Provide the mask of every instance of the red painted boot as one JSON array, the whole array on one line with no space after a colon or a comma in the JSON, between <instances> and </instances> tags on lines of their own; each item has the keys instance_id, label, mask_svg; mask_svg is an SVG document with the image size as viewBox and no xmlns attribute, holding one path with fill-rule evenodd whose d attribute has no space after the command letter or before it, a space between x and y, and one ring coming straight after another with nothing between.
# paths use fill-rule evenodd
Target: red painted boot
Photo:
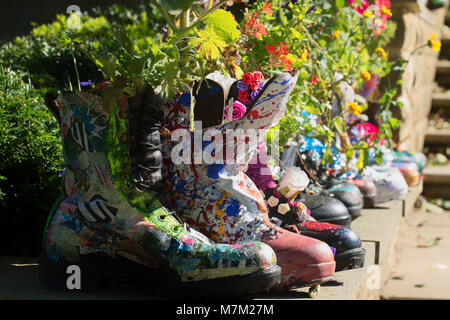
<instances>
[{"instance_id":1,"label":"red painted boot","mask_svg":"<svg viewBox=\"0 0 450 320\"><path fill-rule=\"evenodd\" d=\"M309 286L324 283L332 279L335 271L336 264L334 260L333 252L326 243L310 237L304 236L276 227L273 233L267 233L262 240L265 243L272 247L277 256L277 262L282 268L282 281L277 289L282 290L292 287Z\"/></svg>"},{"instance_id":2,"label":"red painted boot","mask_svg":"<svg viewBox=\"0 0 450 320\"><path fill-rule=\"evenodd\" d=\"M204 123L213 124L224 118L231 120L224 112L219 115L213 114L216 109L224 110L231 100L230 95L236 94L233 106L233 116L239 112L242 118L204 129L176 131L178 137L183 137L182 144L173 142L174 133L176 129L193 127L189 123L190 116L191 90L187 90L165 106L163 124L172 135L167 135L163 145L164 161L163 174L167 189L168 199L174 210L178 212L182 219L215 241L230 243L244 243L250 241L261 241L271 245L277 256L277 263L282 267L282 287L313 285L329 281L334 274L335 266L332 249L323 242L278 228L270 223L264 197L252 181L243 172L246 168L248 162L256 152L256 146L251 143L235 144L237 158L230 162L209 164L192 161L195 156L211 150L217 155L230 145L217 143L218 140L227 141L228 130L234 130L234 138L231 142L244 140L243 133L251 129L256 130L261 137L281 119L286 109L286 101L297 80L297 72L282 74L269 80L264 86L255 85L261 78L261 74L255 74L243 79L253 79L251 84L231 79L216 74L213 79L209 78L199 89L193 91L195 102L193 118ZM196 135L201 134L205 135L209 131L215 137L214 141L195 144ZM249 97L256 94L255 101L246 101ZM179 160L186 160L186 152L191 154L187 163ZM261 88L250 94L247 92L252 88ZM198 110L210 110L210 112L195 112ZM207 107L218 104L220 108Z\"/></svg>"}]
</instances>

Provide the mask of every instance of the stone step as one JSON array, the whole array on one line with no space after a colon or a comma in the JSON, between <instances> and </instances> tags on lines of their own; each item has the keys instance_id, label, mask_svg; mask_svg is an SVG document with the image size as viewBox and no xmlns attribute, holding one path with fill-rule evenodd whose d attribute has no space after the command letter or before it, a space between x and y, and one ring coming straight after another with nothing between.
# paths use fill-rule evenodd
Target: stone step
<instances>
[{"instance_id":1,"label":"stone step","mask_svg":"<svg viewBox=\"0 0 450 320\"><path fill-rule=\"evenodd\" d=\"M417 211L410 215L399 228L399 240L396 244L398 261L391 271L387 282L383 285L381 294L383 299L450 299L450 258L450 240L447 236L450 232L450 217L449 212L439 213L429 213L421 211Z\"/></svg>"},{"instance_id":2,"label":"stone step","mask_svg":"<svg viewBox=\"0 0 450 320\"><path fill-rule=\"evenodd\" d=\"M423 172L424 178L424 184L450 184L450 165L446 165L442 166L429 166L425 168Z\"/></svg>"},{"instance_id":3,"label":"stone step","mask_svg":"<svg viewBox=\"0 0 450 320\"><path fill-rule=\"evenodd\" d=\"M450 144L450 129L446 129L428 128L425 137L425 144L442 145L446 145Z\"/></svg>"},{"instance_id":4,"label":"stone step","mask_svg":"<svg viewBox=\"0 0 450 320\"><path fill-rule=\"evenodd\" d=\"M434 93L432 97L432 107L435 108L446 108L450 109L450 93Z\"/></svg>"},{"instance_id":5,"label":"stone step","mask_svg":"<svg viewBox=\"0 0 450 320\"><path fill-rule=\"evenodd\" d=\"M436 65L436 74L439 75L446 75L450 74L450 61L448 60L439 60Z\"/></svg>"},{"instance_id":6,"label":"stone step","mask_svg":"<svg viewBox=\"0 0 450 320\"><path fill-rule=\"evenodd\" d=\"M423 173L424 175L424 195L433 198L441 198L449 200L450 198L450 165L442 165L440 166L430 166L425 168Z\"/></svg>"}]
</instances>

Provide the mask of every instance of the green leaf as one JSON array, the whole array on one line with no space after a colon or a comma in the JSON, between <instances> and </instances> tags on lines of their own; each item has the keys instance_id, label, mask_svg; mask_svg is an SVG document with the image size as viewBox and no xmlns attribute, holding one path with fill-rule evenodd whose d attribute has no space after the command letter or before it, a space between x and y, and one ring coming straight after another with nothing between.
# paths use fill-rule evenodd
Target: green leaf
<instances>
[{"instance_id":1,"label":"green leaf","mask_svg":"<svg viewBox=\"0 0 450 320\"><path fill-rule=\"evenodd\" d=\"M400 123L399 119L392 117L389 120L391 126L393 126L391 127L395 129L399 127L401 123Z\"/></svg>"},{"instance_id":2,"label":"green leaf","mask_svg":"<svg viewBox=\"0 0 450 320\"><path fill-rule=\"evenodd\" d=\"M311 106L305 105L303 107L304 111L305 110L309 113L316 114L320 114L320 112L321 111L317 110L317 108Z\"/></svg>"},{"instance_id":3,"label":"green leaf","mask_svg":"<svg viewBox=\"0 0 450 320\"><path fill-rule=\"evenodd\" d=\"M345 3L345 0L335 0L336 7L339 9L342 9L340 8L344 7Z\"/></svg>"},{"instance_id":4,"label":"green leaf","mask_svg":"<svg viewBox=\"0 0 450 320\"><path fill-rule=\"evenodd\" d=\"M218 37L228 45L232 45L239 37L240 33L241 32L237 29L238 25L232 14L230 12L220 9L219 9L209 15L205 20L206 26L211 26Z\"/></svg>"}]
</instances>

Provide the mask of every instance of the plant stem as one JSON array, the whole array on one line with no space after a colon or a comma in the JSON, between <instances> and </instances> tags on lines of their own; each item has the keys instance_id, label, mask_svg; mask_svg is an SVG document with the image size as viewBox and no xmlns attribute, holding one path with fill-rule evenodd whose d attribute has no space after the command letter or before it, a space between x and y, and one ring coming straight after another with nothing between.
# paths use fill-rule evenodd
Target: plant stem
<instances>
[{"instance_id":1,"label":"plant stem","mask_svg":"<svg viewBox=\"0 0 450 320\"><path fill-rule=\"evenodd\" d=\"M221 0L220 2L215 5L210 9L207 11L193 23L189 26L186 28L181 30L177 29L175 33L176 35L174 39L171 41L175 42L200 23L205 20L207 16L208 16L215 11L222 5L228 1L229 0Z\"/></svg>"},{"instance_id":2,"label":"plant stem","mask_svg":"<svg viewBox=\"0 0 450 320\"><path fill-rule=\"evenodd\" d=\"M187 10L182 12L180 19L180 29L185 29L189 27L190 23L190 11L189 9Z\"/></svg>"},{"instance_id":3,"label":"plant stem","mask_svg":"<svg viewBox=\"0 0 450 320\"><path fill-rule=\"evenodd\" d=\"M81 91L81 88L79 75L77 67L76 59L73 52L72 53L72 54L74 65L75 70L77 78L78 90Z\"/></svg>"},{"instance_id":4,"label":"plant stem","mask_svg":"<svg viewBox=\"0 0 450 320\"><path fill-rule=\"evenodd\" d=\"M169 29L173 29L171 30L176 33L178 30L178 29L175 24L167 10L161 6L158 2L154 1L153 2L161 11L163 15L169 26Z\"/></svg>"},{"instance_id":5,"label":"plant stem","mask_svg":"<svg viewBox=\"0 0 450 320\"><path fill-rule=\"evenodd\" d=\"M334 60L326 51L323 47L314 40L309 32L305 26L301 23L300 22L299 27L306 35L309 40L329 59L333 62L333 64L337 65L337 64Z\"/></svg>"}]
</instances>

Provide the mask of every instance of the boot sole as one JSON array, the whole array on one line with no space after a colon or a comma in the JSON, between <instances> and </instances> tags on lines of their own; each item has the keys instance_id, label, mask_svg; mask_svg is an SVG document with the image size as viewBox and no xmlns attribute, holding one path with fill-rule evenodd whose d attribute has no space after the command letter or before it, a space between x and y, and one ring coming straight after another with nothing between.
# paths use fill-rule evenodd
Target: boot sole
<instances>
[{"instance_id":1,"label":"boot sole","mask_svg":"<svg viewBox=\"0 0 450 320\"><path fill-rule=\"evenodd\" d=\"M403 190L400 192L396 192L398 193L387 195L389 196L379 197L377 196L376 202L375 203L376 205L388 202L394 200L401 200L406 196L407 192L404 192Z\"/></svg>"},{"instance_id":2,"label":"boot sole","mask_svg":"<svg viewBox=\"0 0 450 320\"><path fill-rule=\"evenodd\" d=\"M281 269L278 265L249 274L199 281L181 281L177 273L169 268L153 269L141 265L126 259L114 259L102 256L84 257L80 262L71 262L64 260L53 262L44 254L40 254L39 259L39 280L51 289L75 292L91 292L106 288L112 285L130 285L138 287L143 287L151 293L168 298L193 297L212 298L232 296L244 296L267 291L281 283ZM77 265L81 271L81 288L70 290L67 285L68 277L67 268L71 265Z\"/></svg>"},{"instance_id":3,"label":"boot sole","mask_svg":"<svg viewBox=\"0 0 450 320\"><path fill-rule=\"evenodd\" d=\"M335 256L336 266L336 272L351 269L355 269L364 267L366 250L363 248L354 248L356 249L347 250L343 252L338 254Z\"/></svg>"},{"instance_id":4,"label":"boot sole","mask_svg":"<svg viewBox=\"0 0 450 320\"><path fill-rule=\"evenodd\" d=\"M364 207L361 205L355 205L357 206L347 207L348 211L351 216L351 220L353 221L354 220L360 216L361 216L362 207Z\"/></svg>"},{"instance_id":5,"label":"boot sole","mask_svg":"<svg viewBox=\"0 0 450 320\"><path fill-rule=\"evenodd\" d=\"M317 264L311 264L304 267L295 275L295 279L289 287L306 287L310 286L324 283L332 280L335 272L336 264L335 260L330 262L326 262Z\"/></svg>"},{"instance_id":6,"label":"boot sole","mask_svg":"<svg viewBox=\"0 0 450 320\"><path fill-rule=\"evenodd\" d=\"M364 198L364 208L370 208L375 207L376 203L376 200L377 194L375 193L371 195L365 195Z\"/></svg>"}]
</instances>

